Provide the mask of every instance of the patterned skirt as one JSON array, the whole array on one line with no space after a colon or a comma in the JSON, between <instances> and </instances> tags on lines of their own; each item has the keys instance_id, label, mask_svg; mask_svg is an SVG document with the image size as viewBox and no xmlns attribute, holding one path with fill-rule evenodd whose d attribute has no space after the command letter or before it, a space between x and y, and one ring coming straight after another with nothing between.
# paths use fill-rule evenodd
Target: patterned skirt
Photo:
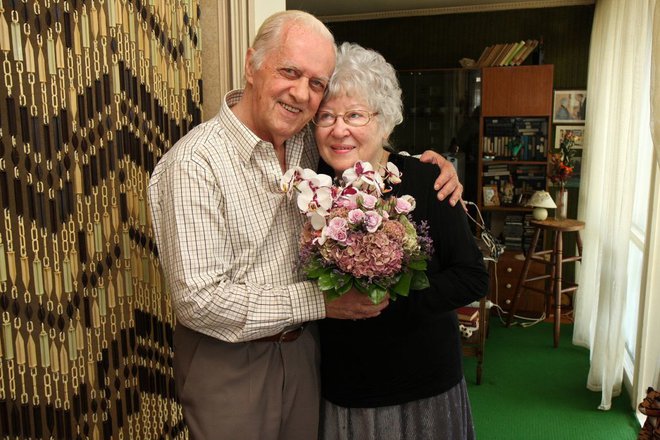
<instances>
[{"instance_id":1,"label":"patterned skirt","mask_svg":"<svg viewBox=\"0 0 660 440\"><path fill-rule=\"evenodd\" d=\"M410 402L400 405L372 408L347 408L335 405L325 400L322 401L320 436L322 440L473 440L475 436L466 384L464 378L460 383L446 392L433 397Z\"/></svg>"}]
</instances>

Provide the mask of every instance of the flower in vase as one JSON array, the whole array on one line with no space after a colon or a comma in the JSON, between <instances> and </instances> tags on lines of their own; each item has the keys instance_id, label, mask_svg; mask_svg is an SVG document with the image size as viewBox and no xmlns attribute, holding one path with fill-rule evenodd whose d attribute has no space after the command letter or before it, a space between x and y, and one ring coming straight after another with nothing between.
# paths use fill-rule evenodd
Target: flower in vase
<instances>
[{"instance_id":1,"label":"flower in vase","mask_svg":"<svg viewBox=\"0 0 660 440\"><path fill-rule=\"evenodd\" d=\"M571 130L565 130L562 135L559 145L559 148L554 150L551 154L551 162L549 178L554 184L558 186L562 192L565 188L566 182L569 180L573 173L574 169L573 159L575 155L574 146L579 137Z\"/></svg>"}]
</instances>

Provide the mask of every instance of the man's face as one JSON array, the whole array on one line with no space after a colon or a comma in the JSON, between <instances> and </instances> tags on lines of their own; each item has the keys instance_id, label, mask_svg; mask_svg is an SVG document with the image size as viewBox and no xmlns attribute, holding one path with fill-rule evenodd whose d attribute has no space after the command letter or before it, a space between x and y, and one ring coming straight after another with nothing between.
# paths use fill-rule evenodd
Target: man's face
<instances>
[{"instance_id":1,"label":"man's face","mask_svg":"<svg viewBox=\"0 0 660 440\"><path fill-rule=\"evenodd\" d=\"M281 43L265 57L260 69L255 70L248 65L246 76L247 82L252 85L254 96L251 105L251 129L262 139L278 145L290 138L302 129L311 119L317 110L335 65L335 52L331 42L310 30L295 25L284 31Z\"/></svg>"}]
</instances>

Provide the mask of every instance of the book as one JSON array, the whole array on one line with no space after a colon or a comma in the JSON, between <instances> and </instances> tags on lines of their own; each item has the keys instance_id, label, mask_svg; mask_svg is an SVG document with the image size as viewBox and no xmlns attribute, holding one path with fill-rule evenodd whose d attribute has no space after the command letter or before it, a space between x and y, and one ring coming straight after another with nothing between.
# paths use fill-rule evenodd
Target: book
<instances>
[{"instance_id":1,"label":"book","mask_svg":"<svg viewBox=\"0 0 660 440\"><path fill-rule=\"evenodd\" d=\"M494 65L495 60L503 49L505 45L505 44L500 43L495 45L494 45L488 55L484 60L483 63L483 67L486 67Z\"/></svg>"},{"instance_id":2,"label":"book","mask_svg":"<svg viewBox=\"0 0 660 440\"><path fill-rule=\"evenodd\" d=\"M504 44L502 49L491 65L494 66L499 66L501 62L511 49L512 47L515 43L508 43Z\"/></svg>"},{"instance_id":3,"label":"book","mask_svg":"<svg viewBox=\"0 0 660 440\"><path fill-rule=\"evenodd\" d=\"M475 307L465 306L456 309L457 316L459 321L466 323L470 323L476 321L479 316L479 308Z\"/></svg>"},{"instance_id":4,"label":"book","mask_svg":"<svg viewBox=\"0 0 660 440\"><path fill-rule=\"evenodd\" d=\"M487 46L482 52L479 58L477 59L476 66L479 67L483 66L483 62L486 58L491 50L493 49L494 45L490 45L492 46Z\"/></svg>"},{"instance_id":5,"label":"book","mask_svg":"<svg viewBox=\"0 0 660 440\"><path fill-rule=\"evenodd\" d=\"M522 64L529 55L535 50L539 43L539 41L537 40L532 40L530 44L525 46L525 50L517 57L514 63L515 66Z\"/></svg>"},{"instance_id":6,"label":"book","mask_svg":"<svg viewBox=\"0 0 660 440\"><path fill-rule=\"evenodd\" d=\"M510 65L514 66L519 65L519 61L521 63L523 54L528 50L529 46L533 44L534 40L530 39L529 39L524 42L524 43L520 49L514 56L511 60Z\"/></svg>"},{"instance_id":7,"label":"book","mask_svg":"<svg viewBox=\"0 0 660 440\"><path fill-rule=\"evenodd\" d=\"M520 42L513 43L513 45L507 54L503 59L500 64L502 66L506 66L510 65L511 61L515 55L525 44L525 40L521 40Z\"/></svg>"},{"instance_id":8,"label":"book","mask_svg":"<svg viewBox=\"0 0 660 440\"><path fill-rule=\"evenodd\" d=\"M509 176L511 172L507 169L505 170L488 170L486 171L481 175L486 176Z\"/></svg>"}]
</instances>

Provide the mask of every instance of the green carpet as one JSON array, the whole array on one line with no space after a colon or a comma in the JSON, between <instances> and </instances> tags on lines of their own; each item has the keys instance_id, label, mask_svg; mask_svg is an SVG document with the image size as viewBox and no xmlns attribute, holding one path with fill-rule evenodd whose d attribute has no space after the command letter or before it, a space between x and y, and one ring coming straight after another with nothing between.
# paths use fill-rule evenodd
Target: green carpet
<instances>
[{"instance_id":1,"label":"green carpet","mask_svg":"<svg viewBox=\"0 0 660 440\"><path fill-rule=\"evenodd\" d=\"M476 432L478 440L636 440L639 428L627 394L614 398L611 411L601 411L597 409L601 398L599 393L587 390L585 385L589 366L589 355L588 350L571 345L572 325L562 325L560 346L556 350L552 345L552 324L542 323L526 328L516 326L507 329L493 316L490 332L486 344L482 384L476 386L476 363L473 357L465 358L465 375L468 386Z\"/></svg>"}]
</instances>

